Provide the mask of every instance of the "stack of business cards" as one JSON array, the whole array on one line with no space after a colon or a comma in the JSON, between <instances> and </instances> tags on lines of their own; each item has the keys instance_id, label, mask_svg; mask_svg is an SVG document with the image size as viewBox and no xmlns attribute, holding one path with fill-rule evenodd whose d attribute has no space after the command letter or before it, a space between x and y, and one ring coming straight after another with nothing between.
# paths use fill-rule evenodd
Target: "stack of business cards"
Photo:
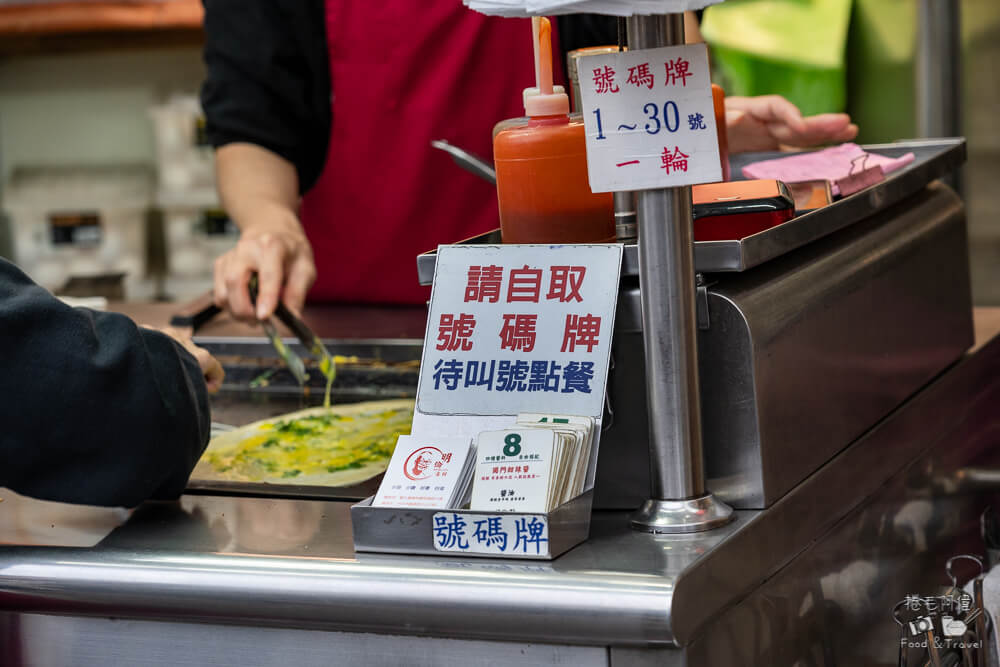
<instances>
[{"instance_id":1,"label":"stack of business cards","mask_svg":"<svg viewBox=\"0 0 1000 667\"><path fill-rule=\"evenodd\" d=\"M484 511L540 513L548 512L582 493L593 442L594 418L585 417L533 414L518 415L517 428L479 433L476 455L477 459L470 509Z\"/></svg>"},{"instance_id":2,"label":"stack of business cards","mask_svg":"<svg viewBox=\"0 0 1000 667\"><path fill-rule=\"evenodd\" d=\"M553 458L562 466L553 478L559 483L553 490L553 501L549 509L556 507L577 497L584 491L588 468L593 448L596 419L590 417L527 413L518 414L517 423L529 427L549 429L561 435L562 450L557 449Z\"/></svg>"},{"instance_id":3,"label":"stack of business cards","mask_svg":"<svg viewBox=\"0 0 1000 667\"><path fill-rule=\"evenodd\" d=\"M455 509L465 504L468 500L476 456L476 445L471 439L458 437L426 437L414 435L399 436L395 450L378 491L372 503L373 506L436 509Z\"/></svg>"}]
</instances>

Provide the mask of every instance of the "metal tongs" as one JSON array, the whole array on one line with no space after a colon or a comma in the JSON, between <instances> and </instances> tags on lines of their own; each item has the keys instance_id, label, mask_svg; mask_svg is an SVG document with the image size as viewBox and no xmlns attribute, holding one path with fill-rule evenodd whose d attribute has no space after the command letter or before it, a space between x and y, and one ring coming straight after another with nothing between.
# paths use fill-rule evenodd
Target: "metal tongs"
<instances>
[{"instance_id":1,"label":"metal tongs","mask_svg":"<svg viewBox=\"0 0 1000 667\"><path fill-rule=\"evenodd\" d=\"M447 152L458 166L483 179L495 185L496 183L496 173L494 168L482 159L444 140L435 140L431 142L431 146L437 149Z\"/></svg>"},{"instance_id":2,"label":"metal tongs","mask_svg":"<svg viewBox=\"0 0 1000 667\"><path fill-rule=\"evenodd\" d=\"M332 383L336 373L334 360L318 336L300 319L295 315L279 300L273 314L289 329L316 360L320 370L327 379L328 383ZM304 385L308 378L304 363L297 353L286 345L279 337L273 316L261 321L264 331L281 358L285 361L291 372L300 385ZM252 275L248 286L251 300L256 305L258 290L258 278L256 273Z\"/></svg>"}]
</instances>

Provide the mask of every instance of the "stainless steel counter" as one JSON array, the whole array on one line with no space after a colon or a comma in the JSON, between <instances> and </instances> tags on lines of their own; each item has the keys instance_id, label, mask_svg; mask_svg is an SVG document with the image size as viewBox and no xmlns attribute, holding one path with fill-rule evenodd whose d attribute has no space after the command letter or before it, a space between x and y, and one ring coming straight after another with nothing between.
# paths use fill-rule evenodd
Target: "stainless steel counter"
<instances>
[{"instance_id":1,"label":"stainless steel counter","mask_svg":"<svg viewBox=\"0 0 1000 667\"><path fill-rule=\"evenodd\" d=\"M314 664L545 664L778 665L786 660L759 661L782 645L783 656L801 656L815 649L816 636L839 651L841 665L895 659L896 627L888 613L899 595L942 584L940 555L975 548L976 517L989 498L962 472L969 466L1000 467L1000 339L994 339L948 371L767 510L739 512L735 523L707 535L659 536L630 532L624 513L595 513L590 540L550 563L354 554L346 503L185 495L178 503L147 504L134 512L43 503L0 492L0 665L109 664L115 656L129 664L226 664L237 655L243 665ZM830 637L831 607L874 636L868 642ZM855 568L858 558L893 567ZM877 556L865 556L867 539L877 546ZM913 503L930 505L924 513L913 511ZM823 615L814 611L821 594Z\"/></svg>"},{"instance_id":2,"label":"stainless steel counter","mask_svg":"<svg viewBox=\"0 0 1000 667\"><path fill-rule=\"evenodd\" d=\"M178 504L147 504L105 535L87 534L100 540L94 547L8 546L0 550L0 575L3 605L76 614L119 616L125 608L131 617L193 619L360 632L388 632L450 637L507 639L600 645L644 645L671 642L670 605L677 576L753 516L750 512L725 530L681 540L631 532L622 514L596 515L590 541L551 563L354 554L347 503L185 496ZM61 507L41 524L40 532L77 531L81 520L89 520L92 510ZM28 521L33 521L32 501L12 496L6 500Z\"/></svg>"}]
</instances>

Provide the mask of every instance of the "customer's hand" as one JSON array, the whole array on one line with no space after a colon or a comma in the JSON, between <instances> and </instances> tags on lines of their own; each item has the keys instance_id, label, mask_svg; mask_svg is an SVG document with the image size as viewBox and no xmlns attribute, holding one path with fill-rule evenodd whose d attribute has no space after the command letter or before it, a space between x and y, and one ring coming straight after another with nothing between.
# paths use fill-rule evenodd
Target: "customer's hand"
<instances>
[{"instance_id":1,"label":"customer's hand","mask_svg":"<svg viewBox=\"0 0 1000 667\"><path fill-rule=\"evenodd\" d=\"M239 320L255 321L269 317L277 305L279 298L292 310L300 312L303 307L307 291L315 280L316 272L312 251L299 222L291 212L279 210L261 211L258 221L245 223L237 246L217 259L214 268L214 302ZM248 282L255 271L258 275L258 294L255 309L249 295Z\"/></svg>"},{"instance_id":2,"label":"customer's hand","mask_svg":"<svg viewBox=\"0 0 1000 667\"><path fill-rule=\"evenodd\" d=\"M217 393L221 387L224 376L224 371L219 361L206 350L194 344L188 330L171 327L155 327L147 325L141 325L145 328L160 332L172 338L188 351L196 360L202 372L209 393Z\"/></svg>"},{"instance_id":3,"label":"customer's hand","mask_svg":"<svg viewBox=\"0 0 1000 667\"><path fill-rule=\"evenodd\" d=\"M805 117L793 103L778 95L751 97L727 97L725 101L728 144L731 153L776 150L782 146L801 147L842 143L853 139L857 136L858 128L845 113L828 113Z\"/></svg>"}]
</instances>

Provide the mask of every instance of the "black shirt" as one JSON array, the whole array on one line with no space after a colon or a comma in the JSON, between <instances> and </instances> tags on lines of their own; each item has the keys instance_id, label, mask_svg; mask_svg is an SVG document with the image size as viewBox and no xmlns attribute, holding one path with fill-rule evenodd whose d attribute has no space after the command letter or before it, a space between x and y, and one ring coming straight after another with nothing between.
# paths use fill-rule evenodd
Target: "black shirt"
<instances>
[{"instance_id":1,"label":"black shirt","mask_svg":"<svg viewBox=\"0 0 1000 667\"><path fill-rule=\"evenodd\" d=\"M208 75L201 92L209 141L216 147L233 142L248 142L264 147L292 162L298 171L300 191L305 192L316 182L324 166L331 124L330 81L323 0L204 0L206 42L204 52ZM617 43L617 23L613 17L585 15L560 16L558 22L559 38L563 53L559 63L565 63L565 52L586 46Z\"/></svg>"},{"instance_id":2,"label":"black shirt","mask_svg":"<svg viewBox=\"0 0 1000 667\"><path fill-rule=\"evenodd\" d=\"M37 498L85 504L132 507L149 498L173 498L180 495L209 438L210 415L204 377L194 357L166 335L139 327L124 315L68 307L35 283L10 262L0 260L0 486Z\"/></svg>"}]
</instances>

